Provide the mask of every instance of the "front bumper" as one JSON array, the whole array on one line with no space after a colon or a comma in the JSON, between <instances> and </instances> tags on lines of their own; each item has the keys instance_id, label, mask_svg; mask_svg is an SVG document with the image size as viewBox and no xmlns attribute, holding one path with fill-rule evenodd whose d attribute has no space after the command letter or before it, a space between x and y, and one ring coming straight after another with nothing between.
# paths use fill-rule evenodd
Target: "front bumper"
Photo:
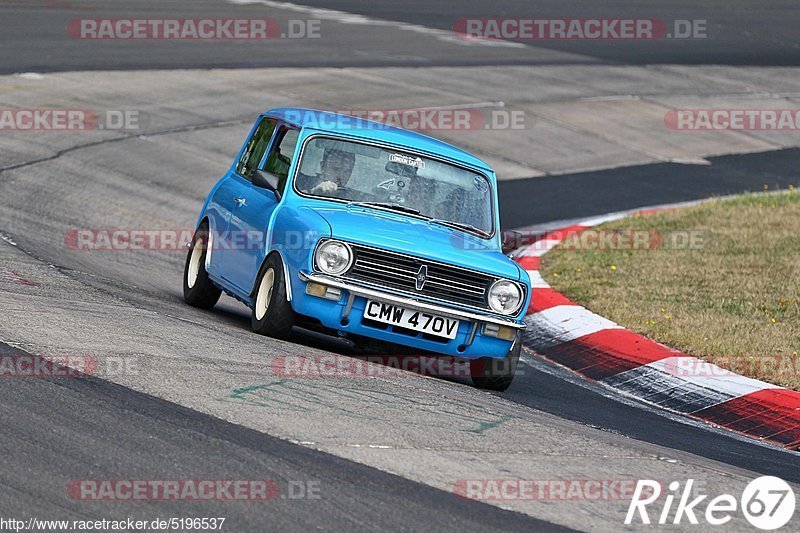
<instances>
[{"instance_id":1,"label":"front bumper","mask_svg":"<svg viewBox=\"0 0 800 533\"><path fill-rule=\"evenodd\" d=\"M346 280L322 274L299 271L298 277L303 286L301 290L295 292L292 299L293 308L299 313L319 319L325 326L346 334L351 333L425 350L466 358L487 357L503 357L508 353L513 341L482 334L485 324L504 326L519 332L525 328L526 324L513 319L462 310L414 299L372 288L354 284ZM367 299L393 304L431 314L459 319L459 329L455 339L436 339L423 335L411 335L395 332L393 328L378 328L373 324L361 322ZM306 294L305 285L311 282L342 290L342 295L337 302Z\"/></svg>"}]
</instances>

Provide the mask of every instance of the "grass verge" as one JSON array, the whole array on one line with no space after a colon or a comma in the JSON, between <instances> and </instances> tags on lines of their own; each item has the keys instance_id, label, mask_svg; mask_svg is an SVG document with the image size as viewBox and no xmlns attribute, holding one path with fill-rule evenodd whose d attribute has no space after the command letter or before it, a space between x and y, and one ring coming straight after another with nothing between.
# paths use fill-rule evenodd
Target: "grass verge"
<instances>
[{"instance_id":1,"label":"grass verge","mask_svg":"<svg viewBox=\"0 0 800 533\"><path fill-rule=\"evenodd\" d=\"M601 225L587 233L571 237L543 257L541 273L546 281L577 303L631 330L689 354L701 357L729 370L800 391L800 197L798 190L788 190L775 194L751 194L661 213L629 217Z\"/></svg>"}]
</instances>

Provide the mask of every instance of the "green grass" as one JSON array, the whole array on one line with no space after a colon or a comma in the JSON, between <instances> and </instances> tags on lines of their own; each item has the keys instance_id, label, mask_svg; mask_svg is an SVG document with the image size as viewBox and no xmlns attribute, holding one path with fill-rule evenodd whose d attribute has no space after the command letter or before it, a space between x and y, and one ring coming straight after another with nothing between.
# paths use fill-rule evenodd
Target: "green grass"
<instances>
[{"instance_id":1,"label":"green grass","mask_svg":"<svg viewBox=\"0 0 800 533\"><path fill-rule=\"evenodd\" d=\"M649 231L651 236L660 236L660 244L650 249L587 249L574 241L567 241L543 257L541 273L550 284L576 302L632 330L684 352L711 360L720 366L761 379L800 390L800 366L797 355L800 350L800 194L796 189L770 194L752 194L656 214L630 217L599 226L596 230ZM693 246L681 246L684 235L697 238Z\"/></svg>"}]
</instances>

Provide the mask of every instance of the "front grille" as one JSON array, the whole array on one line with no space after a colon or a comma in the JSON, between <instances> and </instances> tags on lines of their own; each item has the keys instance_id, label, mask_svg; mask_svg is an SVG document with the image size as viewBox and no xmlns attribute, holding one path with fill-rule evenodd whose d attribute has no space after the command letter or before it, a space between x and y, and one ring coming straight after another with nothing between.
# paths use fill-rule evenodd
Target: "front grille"
<instances>
[{"instance_id":1,"label":"front grille","mask_svg":"<svg viewBox=\"0 0 800 533\"><path fill-rule=\"evenodd\" d=\"M481 273L408 255L357 245L351 245L354 255L354 264L345 276L347 278L401 291L414 295L477 308L484 310L489 309L485 296L490 286L497 278ZM427 279L421 291L416 289L416 277L423 264L427 269Z\"/></svg>"}]
</instances>

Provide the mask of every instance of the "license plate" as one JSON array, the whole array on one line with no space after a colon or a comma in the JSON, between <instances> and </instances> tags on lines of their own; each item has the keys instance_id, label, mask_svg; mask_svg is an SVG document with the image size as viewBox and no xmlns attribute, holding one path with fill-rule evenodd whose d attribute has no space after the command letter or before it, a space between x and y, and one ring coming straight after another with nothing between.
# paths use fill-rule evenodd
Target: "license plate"
<instances>
[{"instance_id":1,"label":"license plate","mask_svg":"<svg viewBox=\"0 0 800 533\"><path fill-rule=\"evenodd\" d=\"M454 339L458 331L459 320L432 315L386 303L368 300L365 308L364 317L379 322L450 339Z\"/></svg>"}]
</instances>

